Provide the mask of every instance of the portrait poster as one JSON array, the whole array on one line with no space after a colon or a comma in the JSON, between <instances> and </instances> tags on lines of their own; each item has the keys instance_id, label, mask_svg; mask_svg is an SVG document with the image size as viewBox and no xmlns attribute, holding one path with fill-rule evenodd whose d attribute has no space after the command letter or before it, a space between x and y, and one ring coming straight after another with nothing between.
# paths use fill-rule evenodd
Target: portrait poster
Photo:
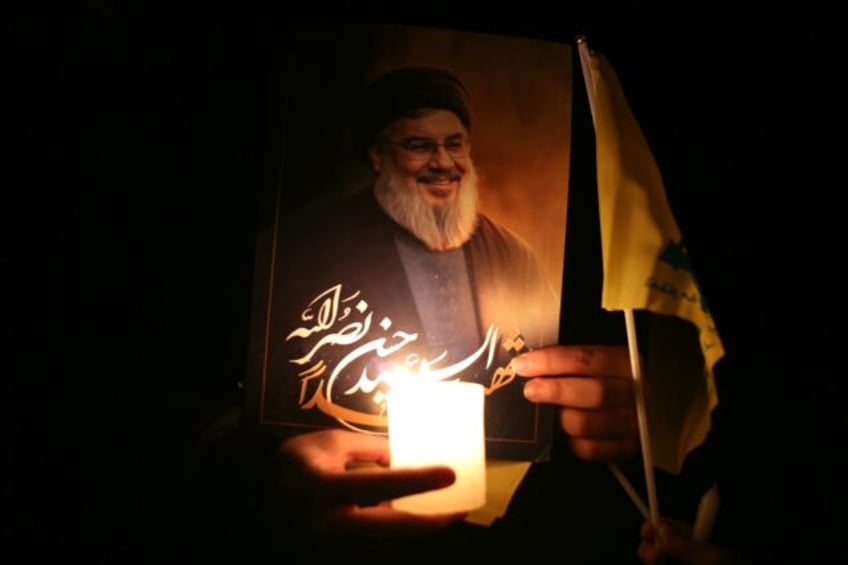
<instances>
[{"instance_id":1,"label":"portrait poster","mask_svg":"<svg viewBox=\"0 0 848 565\"><path fill-rule=\"evenodd\" d=\"M571 121L572 66L571 47L560 43L451 29L330 22L290 25L281 34L274 70L276 89L271 105L271 165L260 209L246 394L248 423L286 435L336 426L371 434L387 434L385 392L394 378L479 381L486 389L485 420L487 457L528 461L546 458L554 427L552 407L528 402L523 396L524 379L514 373L508 361L518 353L558 342L562 290ZM436 112L406 116L376 133L363 126L368 115L419 91L382 94L375 107L366 86L385 73L411 67L456 78L444 100L433 102ZM455 183L459 196L441 217L424 222L424 232L456 223L457 242L445 250L423 245L414 205L399 197L405 224L386 213L385 200L374 200L375 185L391 194L417 195L421 182ZM443 137L426 128L441 115L453 129ZM439 418L439 406L432 406L432 418Z\"/></svg>"}]
</instances>

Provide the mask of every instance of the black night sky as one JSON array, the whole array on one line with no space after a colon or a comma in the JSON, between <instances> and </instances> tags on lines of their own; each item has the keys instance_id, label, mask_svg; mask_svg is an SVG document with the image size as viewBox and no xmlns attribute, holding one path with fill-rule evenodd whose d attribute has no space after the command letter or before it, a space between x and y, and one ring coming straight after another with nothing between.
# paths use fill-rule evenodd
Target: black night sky
<instances>
[{"instance_id":1,"label":"black night sky","mask_svg":"<svg viewBox=\"0 0 848 565\"><path fill-rule=\"evenodd\" d=\"M267 176L274 46L284 10L205 6L190 10L109 1L72 3L57 21L42 13L20 18L15 65L20 105L8 110L13 122L25 125L18 144L28 153L26 180L5 214L11 216L7 276L23 287L20 299L7 295L20 319L12 329L25 363L8 363L6 406L12 433L4 462L17 470L4 486L4 533L31 548L116 562L136 561L136 548L167 544L157 499L172 483L173 462L186 448L198 413L233 384L245 368L258 194ZM745 17L701 3L662 12L645 2L624 2L619 7L516 18L494 13L482 17L418 18L384 15L373 21L449 27L572 43L579 32L612 61L656 158L703 291L709 299L729 357L718 375L721 399L716 432L725 449L720 463L746 501L738 503L755 539L784 538L798 553L839 550L835 517L844 507L846 362L844 221L841 205L848 164L840 40L830 32L836 14L797 9Z\"/></svg>"}]
</instances>

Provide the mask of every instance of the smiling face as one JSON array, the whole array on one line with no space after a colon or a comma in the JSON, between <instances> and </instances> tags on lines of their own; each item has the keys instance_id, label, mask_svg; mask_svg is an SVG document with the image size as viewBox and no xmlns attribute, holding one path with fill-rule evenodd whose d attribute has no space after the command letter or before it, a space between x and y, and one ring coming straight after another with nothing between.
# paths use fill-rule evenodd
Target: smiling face
<instances>
[{"instance_id":1,"label":"smiling face","mask_svg":"<svg viewBox=\"0 0 848 565\"><path fill-rule=\"evenodd\" d=\"M415 117L402 118L391 123L378 137L378 146L372 147L370 153L373 168L379 174L389 159L396 173L407 178L416 188L424 199L433 206L443 206L455 203L458 197L461 181L468 170L470 159L467 153L468 135L466 128L454 113L446 110L424 110Z\"/></svg>"},{"instance_id":2,"label":"smiling face","mask_svg":"<svg viewBox=\"0 0 848 565\"><path fill-rule=\"evenodd\" d=\"M419 111L412 116L398 119L385 128L369 151L372 165L377 175L375 190L379 202L389 215L431 248L440 250L458 247L470 237L476 224L477 202L476 172L468 151L469 146L467 129L453 112L433 109Z\"/></svg>"}]
</instances>

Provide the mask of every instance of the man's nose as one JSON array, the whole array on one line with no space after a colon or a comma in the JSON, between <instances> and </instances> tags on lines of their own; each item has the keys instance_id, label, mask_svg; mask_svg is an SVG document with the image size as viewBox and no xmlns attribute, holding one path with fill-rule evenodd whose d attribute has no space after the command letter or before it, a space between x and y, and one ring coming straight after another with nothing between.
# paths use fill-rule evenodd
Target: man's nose
<instances>
[{"instance_id":1,"label":"man's nose","mask_svg":"<svg viewBox=\"0 0 848 565\"><path fill-rule=\"evenodd\" d=\"M443 145L438 145L432 153L428 164L432 168L441 170L452 169L455 164L455 160L452 158Z\"/></svg>"}]
</instances>

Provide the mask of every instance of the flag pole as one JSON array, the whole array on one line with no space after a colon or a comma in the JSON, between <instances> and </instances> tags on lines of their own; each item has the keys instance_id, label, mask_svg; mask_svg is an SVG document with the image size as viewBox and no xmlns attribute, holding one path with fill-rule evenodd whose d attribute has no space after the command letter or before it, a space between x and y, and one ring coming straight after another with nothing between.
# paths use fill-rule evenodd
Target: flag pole
<instances>
[{"instance_id":1,"label":"flag pole","mask_svg":"<svg viewBox=\"0 0 848 565\"><path fill-rule=\"evenodd\" d=\"M659 513L654 472L654 466L648 426L641 366L635 327L635 321L632 309L625 309L624 312L630 362L633 379L644 470L648 497L650 520L655 529L659 527ZM591 66L591 57L585 36L579 35L576 40L582 70L594 126L597 132L595 105L596 86ZM618 468L613 465L611 469L630 497L644 515L644 503L636 496L632 487Z\"/></svg>"},{"instance_id":2,"label":"flag pole","mask_svg":"<svg viewBox=\"0 0 848 565\"><path fill-rule=\"evenodd\" d=\"M636 335L634 314L632 309L625 309L624 311L631 368L633 376L635 396L644 470L648 495L648 499L651 521L656 529L659 525L659 514L654 471L654 466L648 426L641 365Z\"/></svg>"},{"instance_id":3,"label":"flag pole","mask_svg":"<svg viewBox=\"0 0 848 565\"><path fill-rule=\"evenodd\" d=\"M647 507L624 473L618 465L614 463L609 463L609 467L614 475L639 511L645 520L650 520L650 513Z\"/></svg>"}]
</instances>

